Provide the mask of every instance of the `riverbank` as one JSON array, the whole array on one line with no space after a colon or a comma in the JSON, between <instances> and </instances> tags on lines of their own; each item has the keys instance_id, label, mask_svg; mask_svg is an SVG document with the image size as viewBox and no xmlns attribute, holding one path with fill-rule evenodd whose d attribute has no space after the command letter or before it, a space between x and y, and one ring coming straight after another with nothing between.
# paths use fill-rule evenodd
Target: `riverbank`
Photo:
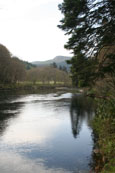
<instances>
[{"instance_id":1,"label":"riverbank","mask_svg":"<svg viewBox=\"0 0 115 173\"><path fill-rule=\"evenodd\" d=\"M21 82L22 83L8 84L0 84L0 90L31 90L46 89L56 89L58 87L59 88L63 88L61 87L65 88L69 88L72 86L68 84L67 85L63 84L35 84L31 83Z\"/></svg>"},{"instance_id":2,"label":"riverbank","mask_svg":"<svg viewBox=\"0 0 115 173\"><path fill-rule=\"evenodd\" d=\"M34 93L34 92L36 93L40 91L49 91L47 90L52 91L50 90L54 91L58 91L62 92L60 91L69 92L78 93L82 93L85 91L82 89L74 87L70 84L64 84L60 83L54 84L45 84L35 83L37 84L23 82L22 83L10 84L0 84L0 91L23 91L21 90L25 91Z\"/></svg>"},{"instance_id":3,"label":"riverbank","mask_svg":"<svg viewBox=\"0 0 115 173\"><path fill-rule=\"evenodd\" d=\"M96 115L92 123L92 127L94 131L94 133L96 137L96 144L94 150L94 158L95 166L94 168L96 173L114 173L115 171L115 99L110 99L108 100L102 99L97 101L98 103L97 112L96 110Z\"/></svg>"}]
</instances>

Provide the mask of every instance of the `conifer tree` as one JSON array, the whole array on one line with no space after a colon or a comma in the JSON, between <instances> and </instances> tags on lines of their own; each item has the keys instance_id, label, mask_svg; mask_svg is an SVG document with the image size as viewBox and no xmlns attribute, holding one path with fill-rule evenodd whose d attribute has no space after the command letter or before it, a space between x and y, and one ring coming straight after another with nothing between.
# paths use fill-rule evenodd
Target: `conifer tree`
<instances>
[{"instance_id":1,"label":"conifer tree","mask_svg":"<svg viewBox=\"0 0 115 173\"><path fill-rule=\"evenodd\" d=\"M92 59L97 58L100 51L104 47L108 47L108 48L114 45L115 45L115 1L113 0L63 0L63 3L58 6L60 10L64 16L62 20L60 22L61 24L57 26L66 32L64 33L69 36L68 42L65 44L65 48L72 50L74 56L73 59L77 59L80 54L82 59L82 54L85 58L84 57L84 62L85 64L85 59ZM99 68L97 76L99 76L99 73L107 73L112 69L108 67L114 66L115 56L115 55L114 51L109 54L106 55L105 59L110 59L108 60L112 62L106 67L106 71L104 71L103 65L100 66L98 65ZM76 69L80 64L74 65L75 61L73 60L69 62L72 64L72 70L76 71ZM86 71L87 73L87 69L86 67Z\"/></svg>"}]
</instances>

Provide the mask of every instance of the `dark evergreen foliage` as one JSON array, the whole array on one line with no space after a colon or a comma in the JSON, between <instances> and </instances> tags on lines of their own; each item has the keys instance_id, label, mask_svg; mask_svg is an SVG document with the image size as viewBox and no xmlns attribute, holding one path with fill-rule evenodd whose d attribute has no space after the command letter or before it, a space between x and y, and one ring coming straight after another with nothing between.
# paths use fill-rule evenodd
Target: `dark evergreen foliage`
<instances>
[{"instance_id":1,"label":"dark evergreen foliage","mask_svg":"<svg viewBox=\"0 0 115 173\"><path fill-rule=\"evenodd\" d=\"M58 6L60 10L64 16L62 20L60 21L61 23L58 27L65 31L65 34L69 35L69 39L65 46L68 49L73 51L74 57L72 61L69 62L73 64L72 65L72 74L75 78L77 77L75 73L73 73L73 71L76 71L76 68L81 68L80 69L79 73L82 69L83 70L80 66L80 62L78 63L79 59L79 55L83 53L84 59L84 65L85 67L85 62L89 59L91 59L95 61L94 57L98 57L97 56L100 50L107 46L112 47L110 46L115 45L115 1L113 0L70 0L63 0L63 3ZM107 72L109 72L113 66L114 62L112 61L111 60L111 65L106 68ZM108 55L106 56L112 60L112 56L114 60L114 54L113 52L113 56L111 52L111 56ZM97 76L99 76L99 72L101 68L97 70ZM75 65L75 61L77 61L77 66ZM81 58L82 60L82 55Z\"/></svg>"},{"instance_id":2,"label":"dark evergreen foliage","mask_svg":"<svg viewBox=\"0 0 115 173\"><path fill-rule=\"evenodd\" d=\"M26 61L22 61L25 66L26 70L30 70L32 68L37 66L33 64Z\"/></svg>"},{"instance_id":3,"label":"dark evergreen foliage","mask_svg":"<svg viewBox=\"0 0 115 173\"><path fill-rule=\"evenodd\" d=\"M57 68L57 65L54 61L52 64L51 62L51 67Z\"/></svg>"}]
</instances>

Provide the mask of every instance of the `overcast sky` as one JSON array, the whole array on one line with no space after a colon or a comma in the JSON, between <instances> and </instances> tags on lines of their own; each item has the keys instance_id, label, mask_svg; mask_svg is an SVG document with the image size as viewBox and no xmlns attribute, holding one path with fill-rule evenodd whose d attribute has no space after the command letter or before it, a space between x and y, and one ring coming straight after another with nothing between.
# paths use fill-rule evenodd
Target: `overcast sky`
<instances>
[{"instance_id":1,"label":"overcast sky","mask_svg":"<svg viewBox=\"0 0 115 173\"><path fill-rule=\"evenodd\" d=\"M64 44L65 44L67 40L67 36L65 36L63 31L56 27L59 23L60 19L63 17L61 13L58 9L58 4L62 2L62 0L0 0L0 43L4 45L9 49L12 54L17 56L22 59L31 62L31 61L44 60L51 59L58 55L62 55L66 56L70 55L68 51L64 49Z\"/></svg>"}]
</instances>

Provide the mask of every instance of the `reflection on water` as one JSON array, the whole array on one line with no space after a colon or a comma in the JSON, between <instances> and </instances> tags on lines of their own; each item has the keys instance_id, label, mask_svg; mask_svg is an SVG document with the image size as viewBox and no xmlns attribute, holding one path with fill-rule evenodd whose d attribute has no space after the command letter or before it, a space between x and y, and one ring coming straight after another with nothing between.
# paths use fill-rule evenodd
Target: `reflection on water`
<instances>
[{"instance_id":1,"label":"reflection on water","mask_svg":"<svg viewBox=\"0 0 115 173\"><path fill-rule=\"evenodd\" d=\"M8 94L0 96L0 173L41 173L88 173L90 169L89 163L90 163L93 144L91 135L92 131L89 125L89 121L93 118L93 109L92 100L87 99L83 95L79 94L75 94L67 93L63 94L55 93L51 93L47 94L46 93L42 94Z\"/></svg>"},{"instance_id":2,"label":"reflection on water","mask_svg":"<svg viewBox=\"0 0 115 173\"><path fill-rule=\"evenodd\" d=\"M71 121L72 127L73 136L76 138L79 133L83 123L86 122L87 126L89 123L89 121L90 123L94 115L94 103L91 98L84 97L83 95L79 94L76 95L78 96L74 95L72 96L70 110Z\"/></svg>"}]
</instances>

